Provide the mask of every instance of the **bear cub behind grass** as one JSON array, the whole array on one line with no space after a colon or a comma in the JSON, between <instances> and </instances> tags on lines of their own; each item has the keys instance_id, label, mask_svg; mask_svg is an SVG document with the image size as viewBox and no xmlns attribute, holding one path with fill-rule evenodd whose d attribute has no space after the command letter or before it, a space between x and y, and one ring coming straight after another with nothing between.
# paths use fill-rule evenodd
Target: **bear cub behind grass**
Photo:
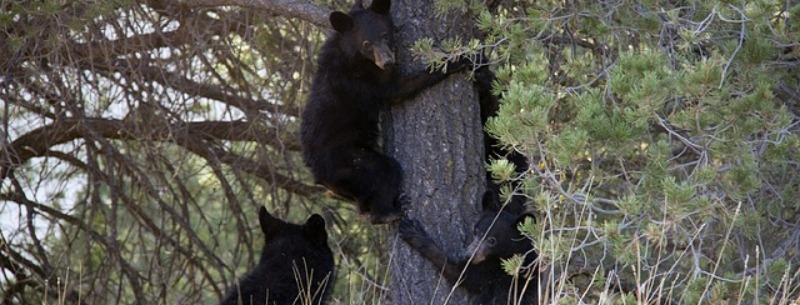
<instances>
[{"instance_id":1,"label":"bear cub behind grass","mask_svg":"<svg viewBox=\"0 0 800 305\"><path fill-rule=\"evenodd\" d=\"M318 57L318 66L307 104L302 115L301 134L304 160L311 169L316 181L343 198L357 202L361 214L368 214L372 223L390 223L402 217L401 197L402 169L396 160L380 152L378 147L379 125L379 112L389 105L412 97L423 90L441 81L448 75L462 70L472 64L466 59L450 64L446 72L429 73L425 71L414 75L401 77L395 68L394 43L393 38L395 29L389 13L391 4L389 0L373 0L369 8L365 8L359 0L348 13L332 12L329 18L335 32L324 44Z\"/></svg>"},{"instance_id":2,"label":"bear cub behind grass","mask_svg":"<svg viewBox=\"0 0 800 305\"><path fill-rule=\"evenodd\" d=\"M259 211L259 221L265 240L259 263L250 272L240 279L237 285L232 287L220 303L220 305L255 305L326 304L332 287L334 262L333 255L327 243L327 236L324 219L319 214L314 214L302 225L287 223L270 215L262 206Z\"/></svg>"},{"instance_id":3,"label":"bear cub behind grass","mask_svg":"<svg viewBox=\"0 0 800 305\"><path fill-rule=\"evenodd\" d=\"M537 304L538 272L533 262L537 257L530 240L519 232L518 225L528 217L534 217L519 206L514 207L511 203L502 209L496 195L488 190L483 197L483 212L478 222L474 225L473 240L461 257L455 258L443 252L427 234L418 221L405 218L399 222L399 236L435 266L451 284L457 283L470 294L470 304L479 305L522 304ZM501 260L510 258L516 254L523 255L523 266L531 266L530 269L520 271L517 276L512 276L503 271Z\"/></svg>"}]
</instances>

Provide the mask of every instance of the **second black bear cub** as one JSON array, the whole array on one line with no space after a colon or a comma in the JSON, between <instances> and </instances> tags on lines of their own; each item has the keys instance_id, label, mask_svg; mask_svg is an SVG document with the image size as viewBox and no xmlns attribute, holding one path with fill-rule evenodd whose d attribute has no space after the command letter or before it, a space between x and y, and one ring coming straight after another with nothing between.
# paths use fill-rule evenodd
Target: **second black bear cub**
<instances>
[{"instance_id":1,"label":"second black bear cub","mask_svg":"<svg viewBox=\"0 0 800 305\"><path fill-rule=\"evenodd\" d=\"M263 206L259 211L259 222L266 239L258 265L238 281L238 285L232 287L219 305L255 305L326 304L332 287L334 262L333 255L327 243L327 236L324 219L319 214L314 214L302 225L287 223L270 215Z\"/></svg>"},{"instance_id":2,"label":"second black bear cub","mask_svg":"<svg viewBox=\"0 0 800 305\"><path fill-rule=\"evenodd\" d=\"M475 71L474 76L480 104L481 124L485 127L489 118L496 116L500 106L499 97L492 93L492 85L496 78L494 73L486 66L482 66ZM501 147L499 140L489 135L484 129L483 135L484 141L484 160L489 163L492 159L505 158L515 167L515 171L518 175L528 171L528 162L526 157L515 150L506 150ZM512 195L509 204L518 209L523 209L527 199L522 195ZM499 196L500 192L500 186L494 182L488 170L486 175L487 187L490 191ZM517 188L519 185L518 181L510 184L512 188Z\"/></svg>"},{"instance_id":3,"label":"second black bear cub","mask_svg":"<svg viewBox=\"0 0 800 305\"><path fill-rule=\"evenodd\" d=\"M356 201L362 214L369 214L372 223L387 223L402 217L401 200L402 169L396 160L378 151L379 112L391 103L407 99L442 80L449 74L462 70L469 65L468 61L451 64L447 72L424 73L402 78L394 68L395 60L393 49L394 26L389 13L391 0L373 0L369 8L364 8L359 0L348 13L334 12L330 14L330 22L335 31L322 47L318 59L318 66L306 107L302 115L301 132L304 159L311 169L316 181L345 199Z\"/></svg>"},{"instance_id":4,"label":"second black bear cub","mask_svg":"<svg viewBox=\"0 0 800 305\"><path fill-rule=\"evenodd\" d=\"M435 266L447 280L467 290L471 296L469 304L482 305L509 304L537 304L538 272L535 267L514 277L506 273L502 267L501 260L510 258L517 253L524 256L523 266L532 266L537 256L530 240L521 234L517 228L518 224L531 215L521 211L502 209L494 194L487 190L483 198L484 211L479 220L474 226L473 241L461 257L455 258L443 252L433 241L417 221L404 218L399 223L399 236Z\"/></svg>"}]
</instances>

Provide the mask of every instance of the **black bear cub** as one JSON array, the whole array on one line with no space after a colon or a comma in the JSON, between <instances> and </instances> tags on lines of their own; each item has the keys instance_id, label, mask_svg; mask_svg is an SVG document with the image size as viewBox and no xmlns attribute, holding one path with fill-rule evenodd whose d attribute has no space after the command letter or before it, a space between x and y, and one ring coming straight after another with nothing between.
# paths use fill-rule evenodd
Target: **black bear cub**
<instances>
[{"instance_id":1,"label":"black bear cub","mask_svg":"<svg viewBox=\"0 0 800 305\"><path fill-rule=\"evenodd\" d=\"M486 66L482 66L474 72L475 83L479 98L482 127L485 126L489 118L496 116L500 105L498 96L492 93L492 84L495 80L495 74ZM506 159L515 166L515 171L518 175L523 173L528 170L528 162L525 156L514 150L506 150L501 147L499 142L496 138L492 137L484 130L483 134L484 144L484 161L489 162L493 159L502 158ZM509 205L513 205L517 209L523 209L526 201L525 196L519 195L515 195L510 198ZM496 195L500 195L500 186L492 181L491 174L487 171L486 178L487 184L487 188ZM520 183L514 182L510 184L512 188L518 187Z\"/></svg>"},{"instance_id":2,"label":"black bear cub","mask_svg":"<svg viewBox=\"0 0 800 305\"><path fill-rule=\"evenodd\" d=\"M470 61L464 60L451 64L447 73L440 72L432 73L424 72L402 78L394 68L395 58L393 51L394 26L390 16L390 0L373 0L369 8L364 8L359 0L348 13L335 11L329 15L330 22L335 31L322 47L318 59L318 66L306 107L302 115L301 134L304 160L311 169L316 181L343 198L357 202L360 213L369 215L371 223L388 223L402 217L401 196L402 171L398 161L379 152L378 144L380 111L390 104L409 98L442 80L449 74L462 70L470 65Z\"/></svg>"},{"instance_id":3,"label":"black bear cub","mask_svg":"<svg viewBox=\"0 0 800 305\"><path fill-rule=\"evenodd\" d=\"M326 303L332 287L334 262L332 252L327 243L327 236L324 219L319 214L314 214L302 225L287 223L270 215L262 206L259 211L259 220L265 239L259 263L247 274L239 280L238 285L232 287L220 303L220 305L274 305L307 304L319 305Z\"/></svg>"},{"instance_id":4,"label":"black bear cub","mask_svg":"<svg viewBox=\"0 0 800 305\"><path fill-rule=\"evenodd\" d=\"M474 225L473 240L461 257L455 258L441 251L417 221L404 218L399 222L399 236L435 266L447 280L454 284L459 283L460 287L466 289L470 295L470 304L483 305L508 304L537 304L538 272L533 263L537 256L530 240L521 234L517 228L519 223L532 216L521 210L502 209L494 194L487 190L483 198L484 211L478 222ZM502 269L501 260L511 258L516 253L524 256L523 266L532 266L531 270L524 270L516 277L509 275Z\"/></svg>"}]
</instances>

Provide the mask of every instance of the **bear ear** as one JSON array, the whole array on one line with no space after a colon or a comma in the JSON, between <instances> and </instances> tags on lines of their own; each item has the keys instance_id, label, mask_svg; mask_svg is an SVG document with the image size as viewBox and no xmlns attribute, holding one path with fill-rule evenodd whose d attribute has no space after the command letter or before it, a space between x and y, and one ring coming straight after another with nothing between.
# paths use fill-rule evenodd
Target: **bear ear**
<instances>
[{"instance_id":1,"label":"bear ear","mask_svg":"<svg viewBox=\"0 0 800 305\"><path fill-rule=\"evenodd\" d=\"M348 15L342 12L334 11L329 15L329 20L332 26L337 32L341 33L345 32L349 30L353 27L353 22L352 18Z\"/></svg>"},{"instance_id":2,"label":"bear ear","mask_svg":"<svg viewBox=\"0 0 800 305\"><path fill-rule=\"evenodd\" d=\"M499 198L496 193L490 190L486 190L483 196L482 202L482 206L484 211L492 211L496 212L500 211L501 207L499 200Z\"/></svg>"},{"instance_id":3,"label":"bear ear","mask_svg":"<svg viewBox=\"0 0 800 305\"><path fill-rule=\"evenodd\" d=\"M264 206L261 206L259 210L259 221L261 228L262 232L268 237L274 235L278 230L283 222L281 220L274 217L270 214Z\"/></svg>"},{"instance_id":4,"label":"bear ear","mask_svg":"<svg viewBox=\"0 0 800 305\"><path fill-rule=\"evenodd\" d=\"M370 9L375 12L379 14L388 15L390 11L391 4L391 0L373 0L370 6Z\"/></svg>"},{"instance_id":5,"label":"bear ear","mask_svg":"<svg viewBox=\"0 0 800 305\"><path fill-rule=\"evenodd\" d=\"M325 221L321 215L317 214L312 214L303 226L306 233L311 239L318 243L327 243L327 234L326 230Z\"/></svg>"}]
</instances>

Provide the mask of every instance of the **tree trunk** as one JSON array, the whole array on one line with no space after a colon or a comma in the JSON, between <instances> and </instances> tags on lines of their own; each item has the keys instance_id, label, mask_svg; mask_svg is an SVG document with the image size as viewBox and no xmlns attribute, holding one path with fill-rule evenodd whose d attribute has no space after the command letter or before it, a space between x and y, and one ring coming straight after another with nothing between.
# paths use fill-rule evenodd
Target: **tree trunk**
<instances>
[{"instance_id":1,"label":"tree trunk","mask_svg":"<svg viewBox=\"0 0 800 305\"><path fill-rule=\"evenodd\" d=\"M482 155L482 139L479 108L475 91L471 82L466 79L464 72L452 76L413 99L393 108L385 117L384 132L387 153L398 160L404 171L403 189L409 200L409 205L406 209L408 217L419 220L443 251L452 255L460 254L466 246L472 225L477 219L485 179ZM467 296L461 289L451 292L452 287L429 262L396 237L391 263L393 304L466 304ZM405 73L425 69L424 63L414 62L409 47L420 38L432 37L436 42L448 37L468 37L472 28L471 19L453 14L446 16L434 16L433 1L419 0L403 0L393 2L392 14L399 31L398 35L397 59Z\"/></svg>"}]
</instances>

